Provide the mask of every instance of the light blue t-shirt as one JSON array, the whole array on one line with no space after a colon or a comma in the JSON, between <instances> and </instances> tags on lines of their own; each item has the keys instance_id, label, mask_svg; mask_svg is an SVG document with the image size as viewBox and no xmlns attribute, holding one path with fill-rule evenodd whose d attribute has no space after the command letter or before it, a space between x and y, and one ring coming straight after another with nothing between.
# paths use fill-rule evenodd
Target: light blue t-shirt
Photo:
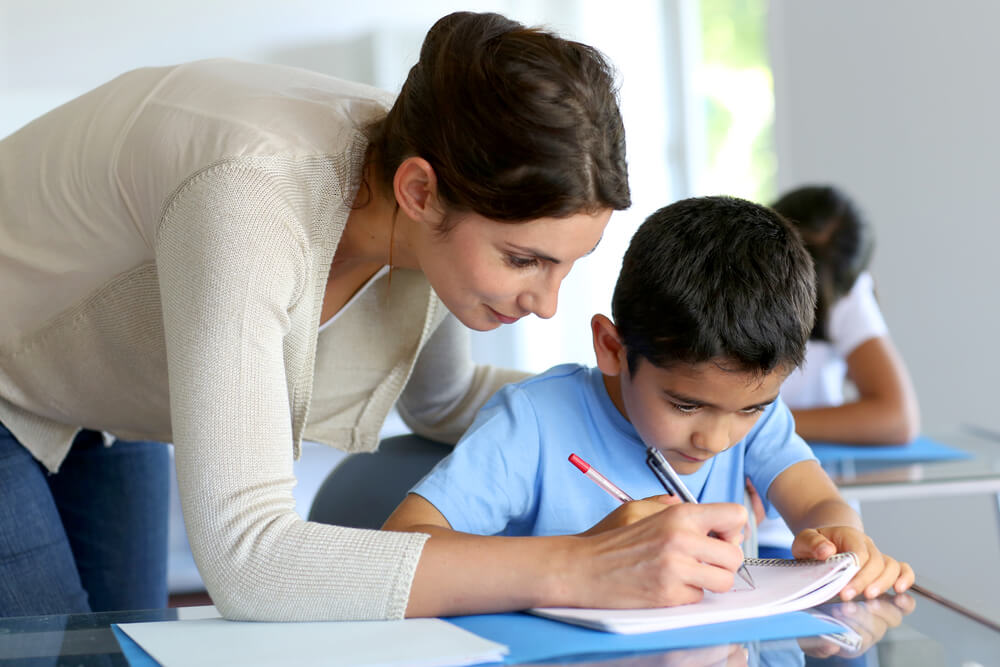
<instances>
[{"instance_id":1,"label":"light blue t-shirt","mask_svg":"<svg viewBox=\"0 0 1000 667\"><path fill-rule=\"evenodd\" d=\"M488 401L453 452L411 490L431 502L457 531L488 535L553 535L585 532L619 505L618 501L584 475L567 459L574 452L635 499L666 492L645 462L646 450L636 431L611 402L598 369L572 364L557 366L540 375L503 388ZM699 502L742 502L747 475L759 492L770 516L778 516L765 495L776 476L794 463L815 458L806 443L795 433L792 415L780 399L769 405L743 440L706 462L696 473L680 476Z\"/></svg>"}]
</instances>

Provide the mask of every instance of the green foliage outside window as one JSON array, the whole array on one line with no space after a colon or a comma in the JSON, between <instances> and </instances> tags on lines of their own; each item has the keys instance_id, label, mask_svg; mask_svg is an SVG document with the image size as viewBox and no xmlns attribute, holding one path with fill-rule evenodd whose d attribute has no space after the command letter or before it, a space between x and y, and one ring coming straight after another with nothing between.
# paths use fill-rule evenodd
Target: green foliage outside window
<instances>
[{"instance_id":1,"label":"green foliage outside window","mask_svg":"<svg viewBox=\"0 0 1000 667\"><path fill-rule=\"evenodd\" d=\"M700 179L702 194L727 194L769 203L775 196L776 161L773 137L773 82L768 61L766 34L767 0L700 0L702 54L694 82L705 106L706 152L706 171Z\"/></svg>"}]
</instances>

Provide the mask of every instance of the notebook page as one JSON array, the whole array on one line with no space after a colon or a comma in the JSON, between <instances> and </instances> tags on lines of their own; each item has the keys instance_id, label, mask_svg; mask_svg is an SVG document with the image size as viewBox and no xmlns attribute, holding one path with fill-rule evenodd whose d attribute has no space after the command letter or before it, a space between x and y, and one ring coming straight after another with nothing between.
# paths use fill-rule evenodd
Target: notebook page
<instances>
[{"instance_id":1,"label":"notebook page","mask_svg":"<svg viewBox=\"0 0 1000 667\"><path fill-rule=\"evenodd\" d=\"M641 609L605 609L539 608L530 611L544 617L598 629L622 633L655 631L757 617L790 611L797 611L823 603L838 593L859 569L855 554L837 554L826 561L798 561L775 559L746 559L747 566L757 586L753 589L737 589L721 594L707 592L699 603L665 608Z\"/></svg>"}]
</instances>

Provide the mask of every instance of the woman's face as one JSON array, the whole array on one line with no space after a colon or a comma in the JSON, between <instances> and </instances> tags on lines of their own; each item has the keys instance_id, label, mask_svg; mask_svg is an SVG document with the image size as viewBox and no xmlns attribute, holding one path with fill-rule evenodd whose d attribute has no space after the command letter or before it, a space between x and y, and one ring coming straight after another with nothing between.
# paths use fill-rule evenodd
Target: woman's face
<instances>
[{"instance_id":1,"label":"woman's face","mask_svg":"<svg viewBox=\"0 0 1000 667\"><path fill-rule=\"evenodd\" d=\"M564 218L542 218L522 223L505 223L494 221L473 213L462 214L445 236L430 230L419 240L416 250L419 265L443 303L466 327L481 331L493 330L502 324L510 324L531 313L548 319L555 314L559 287L577 259L591 252L599 242L612 212L609 208L596 214L580 213Z\"/></svg>"}]
</instances>

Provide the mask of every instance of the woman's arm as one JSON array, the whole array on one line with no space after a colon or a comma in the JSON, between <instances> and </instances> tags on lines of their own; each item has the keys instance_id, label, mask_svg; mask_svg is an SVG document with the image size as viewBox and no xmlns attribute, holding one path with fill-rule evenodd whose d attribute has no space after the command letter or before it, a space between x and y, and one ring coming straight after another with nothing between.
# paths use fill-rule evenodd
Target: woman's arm
<instances>
[{"instance_id":1,"label":"woman's arm","mask_svg":"<svg viewBox=\"0 0 1000 667\"><path fill-rule=\"evenodd\" d=\"M806 440L875 445L907 443L919 434L919 410L916 395L903 360L894 347L889 337L885 335L869 339L856 347L847 357L848 377L858 390L858 399L840 406L793 410L797 433Z\"/></svg>"},{"instance_id":2,"label":"woman's arm","mask_svg":"<svg viewBox=\"0 0 1000 667\"><path fill-rule=\"evenodd\" d=\"M387 521L383 529L420 531L431 535L424 548L411 588L407 617L500 612L542 606L647 607L683 604L700 600L704 589L721 592L731 589L734 572L742 561L742 553L737 544L746 516L744 508L734 504L675 505L628 526L586 536L532 537L486 537L451 531L445 518L427 500L411 493ZM725 539L708 536L713 531Z\"/></svg>"},{"instance_id":3,"label":"woman's arm","mask_svg":"<svg viewBox=\"0 0 1000 667\"><path fill-rule=\"evenodd\" d=\"M437 441L455 443L472 423L479 410L492 395L503 386L529 377L529 373L476 364L472 361L469 331L450 313L443 320L421 350L412 374L396 406L405 423L417 434Z\"/></svg>"},{"instance_id":4,"label":"woman's arm","mask_svg":"<svg viewBox=\"0 0 1000 667\"><path fill-rule=\"evenodd\" d=\"M294 319L312 318L308 275L315 270L300 219L308 216L291 207L301 198L282 189L288 184L309 183L313 170L306 169L300 178L274 179L270 170L223 163L191 179L166 210L157 235L156 248L169 375L172 427L179 492L191 549L207 589L220 612L230 619L268 621L358 620L403 618L410 584L427 536L345 528L304 521L296 512L293 490L294 399L289 389L300 386L309 371L305 331Z\"/></svg>"}]
</instances>

